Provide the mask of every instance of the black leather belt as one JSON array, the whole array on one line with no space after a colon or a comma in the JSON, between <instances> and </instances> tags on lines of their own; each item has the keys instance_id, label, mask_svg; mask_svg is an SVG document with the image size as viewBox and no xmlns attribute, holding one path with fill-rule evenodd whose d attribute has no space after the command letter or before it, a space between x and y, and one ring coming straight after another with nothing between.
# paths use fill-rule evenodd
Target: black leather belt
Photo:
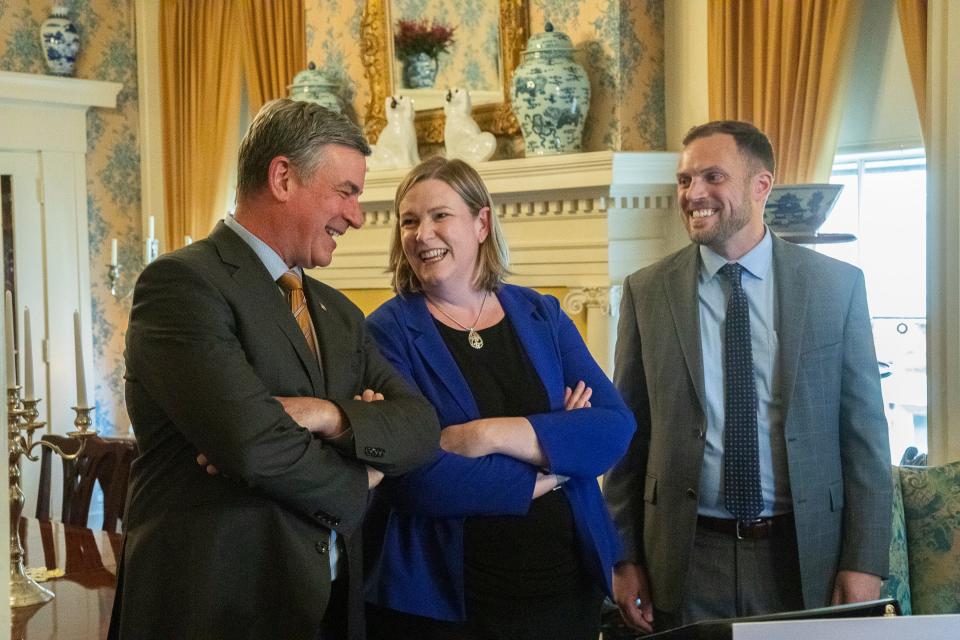
<instances>
[{"instance_id":1,"label":"black leather belt","mask_svg":"<svg viewBox=\"0 0 960 640\"><path fill-rule=\"evenodd\" d=\"M759 518L754 520L742 521L704 516L697 516L697 526L702 529L735 536L739 539L763 539L771 537L794 527L793 513L789 513L766 518Z\"/></svg>"}]
</instances>

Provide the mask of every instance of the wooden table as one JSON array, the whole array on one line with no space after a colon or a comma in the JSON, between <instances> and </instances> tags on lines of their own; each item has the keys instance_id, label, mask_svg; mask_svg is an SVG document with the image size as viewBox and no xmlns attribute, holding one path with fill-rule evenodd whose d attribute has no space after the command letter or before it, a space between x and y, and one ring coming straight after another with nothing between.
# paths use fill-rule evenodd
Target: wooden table
<instances>
[{"instance_id":1,"label":"wooden table","mask_svg":"<svg viewBox=\"0 0 960 640\"><path fill-rule=\"evenodd\" d=\"M44 566L49 570L62 570L65 575L40 583L56 594L54 600L44 604L12 609L11 638L37 640L94 640L106 637L113 603L116 580L116 566L120 556L121 534L97 531L55 522L39 521L33 518L20 518L20 534L25 553L25 565L28 570Z\"/></svg>"}]
</instances>

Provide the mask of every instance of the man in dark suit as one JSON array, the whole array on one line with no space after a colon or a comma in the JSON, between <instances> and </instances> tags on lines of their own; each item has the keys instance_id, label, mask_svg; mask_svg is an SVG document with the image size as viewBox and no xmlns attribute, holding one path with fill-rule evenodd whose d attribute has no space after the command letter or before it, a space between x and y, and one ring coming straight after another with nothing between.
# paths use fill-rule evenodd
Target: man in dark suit
<instances>
[{"instance_id":1,"label":"man in dark suit","mask_svg":"<svg viewBox=\"0 0 960 640\"><path fill-rule=\"evenodd\" d=\"M677 174L679 213L694 244L626 278L615 355L615 382L637 418L638 430L624 459L606 475L605 492L627 550L615 568L614 592L626 622L646 632L708 618L723 618L876 599L887 564L891 517L888 438L862 272L858 269L779 239L763 223L763 208L773 184L774 152L765 135L748 123L724 121L694 127L686 136Z\"/></svg>"},{"instance_id":2,"label":"man in dark suit","mask_svg":"<svg viewBox=\"0 0 960 640\"><path fill-rule=\"evenodd\" d=\"M142 455L133 466L111 636L125 638L364 638L360 525L370 489L384 476L406 472L432 457L438 448L439 428L434 411L381 357L365 333L362 313L341 294L304 274L302 269L329 265L339 235L363 222L358 202L369 148L357 127L340 115L309 103L275 100L262 108L240 146L237 209L204 240L161 257L145 269L137 284L126 340L126 401ZM201 452L221 473L210 477L195 460Z\"/></svg>"}]
</instances>

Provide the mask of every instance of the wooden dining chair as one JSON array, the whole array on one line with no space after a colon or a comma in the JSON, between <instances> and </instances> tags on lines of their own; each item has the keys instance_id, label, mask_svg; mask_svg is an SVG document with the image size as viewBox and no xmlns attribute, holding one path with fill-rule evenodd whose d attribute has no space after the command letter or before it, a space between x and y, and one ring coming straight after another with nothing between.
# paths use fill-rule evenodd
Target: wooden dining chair
<instances>
[{"instance_id":1,"label":"wooden dining chair","mask_svg":"<svg viewBox=\"0 0 960 640\"><path fill-rule=\"evenodd\" d=\"M104 438L93 436L87 439L87 443L81 455L73 460L63 460L63 495L61 519L64 523L86 527L95 483L99 483L104 497L104 514L102 530L115 532L118 520L122 520L131 463L139 455L135 441L127 438ZM50 520L51 496L52 453L47 447L43 447L41 456L40 483L38 494L36 516L38 520ZM79 444L77 440L65 436L46 434L41 439L61 448L64 452L71 454L77 451Z\"/></svg>"}]
</instances>

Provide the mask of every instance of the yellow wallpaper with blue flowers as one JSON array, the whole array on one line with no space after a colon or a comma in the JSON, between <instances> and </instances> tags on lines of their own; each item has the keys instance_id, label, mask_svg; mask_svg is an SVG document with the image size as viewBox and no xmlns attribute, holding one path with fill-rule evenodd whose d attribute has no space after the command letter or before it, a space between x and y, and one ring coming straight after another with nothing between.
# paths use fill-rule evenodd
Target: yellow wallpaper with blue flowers
<instances>
[{"instance_id":1,"label":"yellow wallpaper with blue flowers","mask_svg":"<svg viewBox=\"0 0 960 640\"><path fill-rule=\"evenodd\" d=\"M126 291L141 268L140 177L138 130L138 94L134 10L132 0L62 0L56 3L67 7L81 37L76 77L122 83L116 109L91 109L87 114L88 146L86 165L92 294L91 298L94 372L93 376L96 428L104 433L127 429L128 421L123 404L123 341L130 300L117 301L110 293L106 280L106 266L109 261L109 238L118 237L120 262L124 265L122 290ZM48 0L0 0L0 70L41 74L46 72L39 36L40 25L48 17L52 3Z\"/></svg>"},{"instance_id":2,"label":"yellow wallpaper with blue flowers","mask_svg":"<svg viewBox=\"0 0 960 640\"><path fill-rule=\"evenodd\" d=\"M663 0L529 0L530 33L542 31L548 19L556 29L569 35L577 48L576 59L586 69L591 81L592 98L584 135L584 147L587 151L607 149L636 151L665 149ZM369 92L360 56L360 25L363 3L343 0L306 0L308 58L343 82L346 101L352 102L354 113L363 114L369 99ZM447 5L473 6L481 0L392 0L394 7L414 15L443 18L456 13ZM458 38L487 40L486 30L459 30ZM483 0L488 4L496 4L495 0Z\"/></svg>"},{"instance_id":3,"label":"yellow wallpaper with blue flowers","mask_svg":"<svg viewBox=\"0 0 960 640\"><path fill-rule=\"evenodd\" d=\"M62 0L83 39L76 76L122 83L117 109L92 109L88 114L87 179L92 295L96 428L105 433L126 429L128 422L122 400L123 342L130 299L116 301L110 294L105 276L110 237L118 237L123 270L121 290L127 291L142 267L135 13L132 0ZM556 29L568 33L579 50L576 57L590 75L593 96L585 136L585 149L650 150L664 149L663 0L529 0L531 31L539 31L549 19ZM353 0L305 0L308 57L344 83L344 95L354 117L364 113L369 93L360 56L360 24L364 3ZM49 0L0 0L0 69L28 73L45 73L38 32L52 5ZM478 63L467 68L464 85L488 76L494 68L490 52L493 28L479 17L478 3L493 0L392 0L399 11L443 19L458 14L457 37L464 54L476 57ZM461 79L444 81L461 84Z\"/></svg>"}]
</instances>

